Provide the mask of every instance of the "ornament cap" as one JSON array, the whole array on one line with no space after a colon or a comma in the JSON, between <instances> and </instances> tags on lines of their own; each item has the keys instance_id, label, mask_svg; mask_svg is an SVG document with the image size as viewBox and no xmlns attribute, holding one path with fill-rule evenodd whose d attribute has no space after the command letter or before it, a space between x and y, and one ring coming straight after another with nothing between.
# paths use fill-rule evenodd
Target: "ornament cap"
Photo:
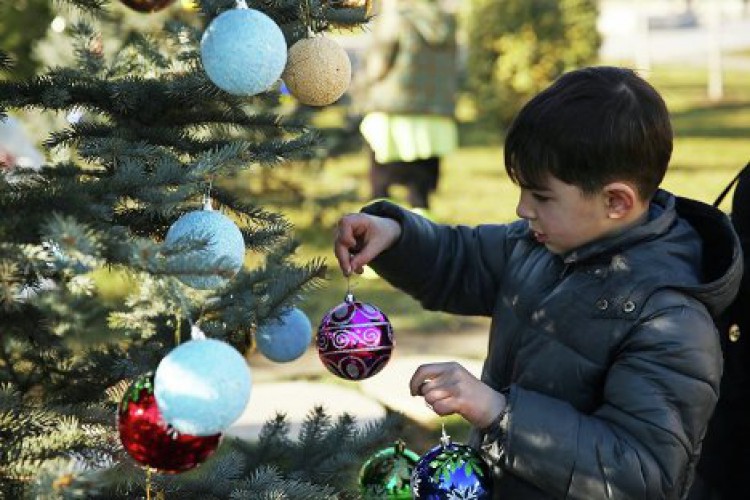
<instances>
[{"instance_id":1,"label":"ornament cap","mask_svg":"<svg viewBox=\"0 0 750 500\"><path fill-rule=\"evenodd\" d=\"M349 291L345 294L344 302L348 304L353 304L356 300L353 293Z\"/></svg>"},{"instance_id":2,"label":"ornament cap","mask_svg":"<svg viewBox=\"0 0 750 500\"><path fill-rule=\"evenodd\" d=\"M403 439L398 439L394 442L393 446L395 451L397 455L403 455L405 451L406 447L405 442Z\"/></svg>"},{"instance_id":3,"label":"ornament cap","mask_svg":"<svg viewBox=\"0 0 750 500\"><path fill-rule=\"evenodd\" d=\"M191 339L194 340L205 340L206 336L204 332L202 331L198 325L192 325L191 328Z\"/></svg>"},{"instance_id":4,"label":"ornament cap","mask_svg":"<svg viewBox=\"0 0 750 500\"><path fill-rule=\"evenodd\" d=\"M203 210L206 211L212 211L214 210L212 205L211 198L208 196L204 196L203 201Z\"/></svg>"},{"instance_id":5,"label":"ornament cap","mask_svg":"<svg viewBox=\"0 0 750 500\"><path fill-rule=\"evenodd\" d=\"M447 433L445 429L445 424L442 424L442 435L440 439L441 444L444 448L450 446L452 443L450 437Z\"/></svg>"}]
</instances>

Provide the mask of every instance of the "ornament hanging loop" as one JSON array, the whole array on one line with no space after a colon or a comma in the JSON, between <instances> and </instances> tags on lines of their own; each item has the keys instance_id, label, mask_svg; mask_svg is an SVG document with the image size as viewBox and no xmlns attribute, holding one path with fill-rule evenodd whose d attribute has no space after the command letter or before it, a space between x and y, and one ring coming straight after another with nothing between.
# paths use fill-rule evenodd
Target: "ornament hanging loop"
<instances>
[{"instance_id":1,"label":"ornament hanging loop","mask_svg":"<svg viewBox=\"0 0 750 500\"><path fill-rule=\"evenodd\" d=\"M354 295L352 291L351 280L351 275L347 275L347 285L345 297L344 302L348 304L353 304L355 301Z\"/></svg>"},{"instance_id":2,"label":"ornament hanging loop","mask_svg":"<svg viewBox=\"0 0 750 500\"><path fill-rule=\"evenodd\" d=\"M205 333L201 330L199 326L195 324L191 324L191 339L194 340L204 340L207 338L206 337Z\"/></svg>"},{"instance_id":3,"label":"ornament hanging loop","mask_svg":"<svg viewBox=\"0 0 750 500\"><path fill-rule=\"evenodd\" d=\"M146 498L147 500L151 500L151 496L152 476L152 468L147 466L146 469Z\"/></svg>"},{"instance_id":4,"label":"ornament hanging loop","mask_svg":"<svg viewBox=\"0 0 750 500\"><path fill-rule=\"evenodd\" d=\"M241 9L247 9L249 8L246 2L246 0L236 0L236 8Z\"/></svg>"},{"instance_id":5,"label":"ornament hanging loop","mask_svg":"<svg viewBox=\"0 0 750 500\"><path fill-rule=\"evenodd\" d=\"M406 444L404 440L399 438L394 443L394 449L397 455L403 455L406 449Z\"/></svg>"},{"instance_id":6,"label":"ornament hanging loop","mask_svg":"<svg viewBox=\"0 0 750 500\"><path fill-rule=\"evenodd\" d=\"M212 185L212 179L210 179L206 191L206 192L203 196L202 202L203 206L203 210L209 210L207 211L213 210L210 193L211 193Z\"/></svg>"},{"instance_id":7,"label":"ornament hanging loop","mask_svg":"<svg viewBox=\"0 0 750 500\"><path fill-rule=\"evenodd\" d=\"M451 444L451 440L449 435L447 434L444 423L442 423L442 435L440 439L440 442L443 447L447 447Z\"/></svg>"},{"instance_id":8,"label":"ornament hanging loop","mask_svg":"<svg viewBox=\"0 0 750 500\"><path fill-rule=\"evenodd\" d=\"M315 36L316 32L316 28L319 29L320 27L316 25L316 21L313 15L313 7L310 0L303 0L301 3L302 14L303 20L305 24L308 38Z\"/></svg>"}]
</instances>

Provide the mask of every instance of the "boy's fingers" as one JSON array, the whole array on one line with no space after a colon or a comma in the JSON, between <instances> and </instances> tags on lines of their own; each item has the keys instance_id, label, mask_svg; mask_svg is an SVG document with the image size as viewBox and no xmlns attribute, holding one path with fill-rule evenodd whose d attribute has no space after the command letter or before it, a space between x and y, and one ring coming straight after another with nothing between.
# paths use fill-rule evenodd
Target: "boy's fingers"
<instances>
[{"instance_id":1,"label":"boy's fingers","mask_svg":"<svg viewBox=\"0 0 750 500\"><path fill-rule=\"evenodd\" d=\"M352 247L356 245L356 239L354 233L354 229L351 223L347 217L343 217L339 222L336 232L336 242L347 247Z\"/></svg>"},{"instance_id":2,"label":"boy's fingers","mask_svg":"<svg viewBox=\"0 0 750 500\"><path fill-rule=\"evenodd\" d=\"M417 386L416 395L423 396L424 396L426 387L428 383L432 381L432 379L426 378Z\"/></svg>"},{"instance_id":3,"label":"boy's fingers","mask_svg":"<svg viewBox=\"0 0 750 500\"><path fill-rule=\"evenodd\" d=\"M350 265L353 269L362 270L365 265L366 265L374 258L376 254L373 250L371 244L366 244L360 251L355 254L351 255Z\"/></svg>"},{"instance_id":4,"label":"boy's fingers","mask_svg":"<svg viewBox=\"0 0 750 500\"><path fill-rule=\"evenodd\" d=\"M432 363L422 365L415 371L409 383L411 396L422 396L426 390L436 383L436 379L438 379L443 372L445 365L444 363Z\"/></svg>"},{"instance_id":5,"label":"boy's fingers","mask_svg":"<svg viewBox=\"0 0 750 500\"><path fill-rule=\"evenodd\" d=\"M354 267L352 263L352 256L351 249L357 245L357 241L354 232L354 228L351 220L352 216L344 216L339 222L336 230L334 246L334 253L345 276L350 275Z\"/></svg>"},{"instance_id":6,"label":"boy's fingers","mask_svg":"<svg viewBox=\"0 0 750 500\"><path fill-rule=\"evenodd\" d=\"M348 250L345 249L341 250L338 244L334 251L336 257L340 267L345 276L348 276L352 271Z\"/></svg>"},{"instance_id":7,"label":"boy's fingers","mask_svg":"<svg viewBox=\"0 0 750 500\"><path fill-rule=\"evenodd\" d=\"M338 234L335 240L334 247L334 254L338 261L340 267L346 276L351 273L351 258L349 248L346 244L342 243L340 234Z\"/></svg>"}]
</instances>

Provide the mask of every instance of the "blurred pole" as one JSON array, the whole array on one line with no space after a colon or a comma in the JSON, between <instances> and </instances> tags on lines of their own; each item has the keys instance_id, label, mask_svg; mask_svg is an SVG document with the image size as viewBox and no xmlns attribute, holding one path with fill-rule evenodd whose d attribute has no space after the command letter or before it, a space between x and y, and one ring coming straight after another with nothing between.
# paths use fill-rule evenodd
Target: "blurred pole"
<instances>
[{"instance_id":1,"label":"blurred pole","mask_svg":"<svg viewBox=\"0 0 750 500\"><path fill-rule=\"evenodd\" d=\"M721 5L721 0L709 0L708 23L708 87L707 91L709 100L714 101L720 101L723 97L723 86L722 57L720 39Z\"/></svg>"},{"instance_id":2,"label":"blurred pole","mask_svg":"<svg viewBox=\"0 0 750 500\"><path fill-rule=\"evenodd\" d=\"M651 69L651 65L649 33L649 26L648 13L645 7L645 0L636 0L635 4L636 14L636 30L635 57L634 57L636 69L645 74L649 73Z\"/></svg>"}]
</instances>

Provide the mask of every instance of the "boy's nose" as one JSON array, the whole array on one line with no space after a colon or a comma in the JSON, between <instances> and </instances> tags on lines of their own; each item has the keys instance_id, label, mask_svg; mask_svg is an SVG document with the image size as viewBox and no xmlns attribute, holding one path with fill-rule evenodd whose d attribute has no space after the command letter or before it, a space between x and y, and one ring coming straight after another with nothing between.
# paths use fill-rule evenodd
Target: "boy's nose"
<instances>
[{"instance_id":1,"label":"boy's nose","mask_svg":"<svg viewBox=\"0 0 750 500\"><path fill-rule=\"evenodd\" d=\"M526 201L524 195L521 195L517 204L516 211L517 216L523 219L529 220L534 218L533 212L529 205Z\"/></svg>"}]
</instances>

